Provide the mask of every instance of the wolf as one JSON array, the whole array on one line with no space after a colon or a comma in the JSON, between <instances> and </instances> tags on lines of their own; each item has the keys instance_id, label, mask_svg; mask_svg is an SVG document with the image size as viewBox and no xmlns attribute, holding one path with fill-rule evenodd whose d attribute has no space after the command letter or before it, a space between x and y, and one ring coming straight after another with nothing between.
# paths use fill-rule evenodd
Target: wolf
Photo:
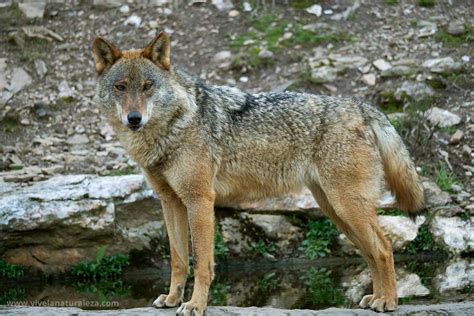
<instances>
[{"instance_id":1,"label":"wolf","mask_svg":"<svg viewBox=\"0 0 474 316\"><path fill-rule=\"evenodd\" d=\"M394 194L400 208L413 216L423 207L423 192L414 165L402 140L384 114L368 104L353 98L341 98L292 92L251 94L232 87L210 85L173 66L170 59L170 38L161 31L145 48L122 51L105 39L98 37L93 41L92 50L98 76L95 100L109 120L123 146L140 167L147 181L160 198L169 239L172 271L169 293L158 296L153 305L159 308L179 306L177 315L202 315L206 310L210 284L214 276L214 204L231 203L285 195L308 187L324 213L358 247L370 270L373 286L373 293L362 298L359 306L380 312L396 310L397 304L396 279L391 244L384 236L376 215L376 203L387 183ZM194 265L194 287L191 299L183 303L183 295L189 270L189 235L190 233Z\"/></svg>"}]
</instances>

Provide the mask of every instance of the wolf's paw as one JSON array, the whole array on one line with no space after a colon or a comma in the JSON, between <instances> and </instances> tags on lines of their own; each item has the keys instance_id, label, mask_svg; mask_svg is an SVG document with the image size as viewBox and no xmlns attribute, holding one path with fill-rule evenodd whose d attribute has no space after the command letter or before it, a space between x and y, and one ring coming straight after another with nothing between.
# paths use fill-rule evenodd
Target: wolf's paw
<instances>
[{"instance_id":1,"label":"wolf's paw","mask_svg":"<svg viewBox=\"0 0 474 316\"><path fill-rule=\"evenodd\" d=\"M176 315L181 316L200 316L204 315L205 307L206 306L201 306L191 300L191 301L182 304L178 309L176 313Z\"/></svg>"},{"instance_id":2,"label":"wolf's paw","mask_svg":"<svg viewBox=\"0 0 474 316\"><path fill-rule=\"evenodd\" d=\"M387 298L383 296L381 297L376 299L371 303L370 308L376 312L393 311L396 309L397 305L397 300L393 298Z\"/></svg>"},{"instance_id":3,"label":"wolf's paw","mask_svg":"<svg viewBox=\"0 0 474 316\"><path fill-rule=\"evenodd\" d=\"M182 301L176 296L172 295L168 295L162 294L153 302L153 306L158 308L175 307Z\"/></svg>"},{"instance_id":4,"label":"wolf's paw","mask_svg":"<svg viewBox=\"0 0 474 316\"><path fill-rule=\"evenodd\" d=\"M366 308L370 308L371 305L376 298L373 294L369 294L371 295L365 295L362 299L359 304L360 307L365 309Z\"/></svg>"}]
</instances>

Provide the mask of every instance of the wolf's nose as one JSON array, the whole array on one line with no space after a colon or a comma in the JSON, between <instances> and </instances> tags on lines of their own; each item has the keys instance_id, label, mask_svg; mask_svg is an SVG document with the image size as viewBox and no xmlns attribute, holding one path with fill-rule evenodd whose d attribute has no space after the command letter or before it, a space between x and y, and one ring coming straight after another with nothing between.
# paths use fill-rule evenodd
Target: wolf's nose
<instances>
[{"instance_id":1,"label":"wolf's nose","mask_svg":"<svg viewBox=\"0 0 474 316\"><path fill-rule=\"evenodd\" d=\"M139 125L142 119L141 113L137 111L133 111L128 113L127 118L128 122L132 125Z\"/></svg>"}]
</instances>

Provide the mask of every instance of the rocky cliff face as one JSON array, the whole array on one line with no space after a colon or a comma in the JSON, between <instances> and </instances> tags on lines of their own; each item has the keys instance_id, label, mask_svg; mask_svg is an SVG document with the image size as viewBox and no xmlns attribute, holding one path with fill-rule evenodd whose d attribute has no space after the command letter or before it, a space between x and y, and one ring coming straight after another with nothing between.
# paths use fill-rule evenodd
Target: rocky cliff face
<instances>
[{"instance_id":1,"label":"rocky cliff face","mask_svg":"<svg viewBox=\"0 0 474 316\"><path fill-rule=\"evenodd\" d=\"M133 250L152 250L153 239L163 239L163 223L158 202L153 196L151 191L146 189L142 175L134 175L115 177L100 177L84 175L71 175L69 176L56 176L46 181L36 182L29 186L7 183L0 183L0 251L3 258L10 262L23 264L47 272L63 272L73 263L94 258L97 249L102 245L107 245L111 253L121 252L127 253Z\"/></svg>"}]
</instances>

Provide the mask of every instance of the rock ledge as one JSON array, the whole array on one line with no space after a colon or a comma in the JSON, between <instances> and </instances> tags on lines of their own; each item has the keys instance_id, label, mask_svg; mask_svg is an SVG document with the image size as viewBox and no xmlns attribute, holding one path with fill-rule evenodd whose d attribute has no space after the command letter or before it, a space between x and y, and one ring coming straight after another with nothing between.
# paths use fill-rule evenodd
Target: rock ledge
<instances>
[{"instance_id":1,"label":"rock ledge","mask_svg":"<svg viewBox=\"0 0 474 316\"><path fill-rule=\"evenodd\" d=\"M278 316L282 315L291 316L328 315L384 315L368 310L358 309L331 308L323 310L289 310L267 307L260 308L256 307L242 307L223 306L219 307L208 307L206 315L232 315L236 316L243 315L264 315ZM175 315L175 309L167 309L161 310L150 307L146 308L138 308L118 310L84 310L77 308L34 307L20 306L16 307L8 306L0 306L0 314L11 314L34 315L38 314L59 315ZM466 301L468 302L427 305L401 305L395 313L388 313L395 315L472 315L474 312L474 301Z\"/></svg>"}]
</instances>

